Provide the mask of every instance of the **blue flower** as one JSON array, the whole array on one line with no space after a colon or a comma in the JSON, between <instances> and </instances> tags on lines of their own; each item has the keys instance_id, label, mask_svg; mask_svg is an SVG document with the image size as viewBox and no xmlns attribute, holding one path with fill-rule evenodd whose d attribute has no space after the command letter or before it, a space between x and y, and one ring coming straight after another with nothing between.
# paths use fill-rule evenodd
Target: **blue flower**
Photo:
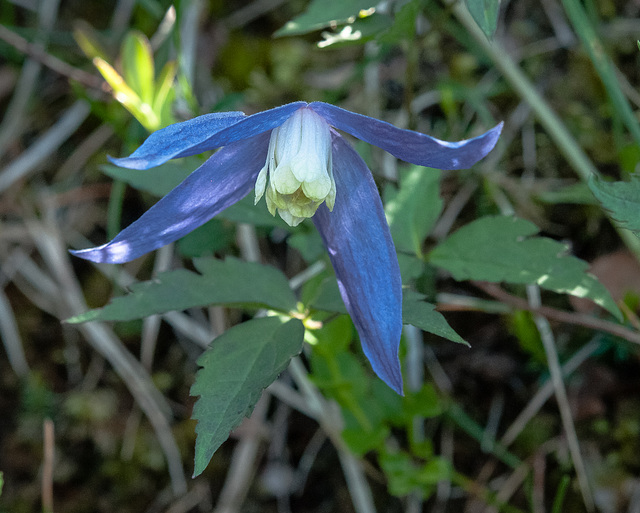
<instances>
[{"instance_id":1,"label":"blue flower","mask_svg":"<svg viewBox=\"0 0 640 513\"><path fill-rule=\"evenodd\" d=\"M364 352L378 376L397 392L402 394L402 379L398 351L402 325L402 287L397 257L378 192L370 171L362 159L336 130L341 130L383 149L402 160L423 166L448 170L468 168L486 155L495 145L502 129L502 123L477 138L455 143L444 142L421 133L397 128L388 123L320 102L297 102L248 116L240 112L207 114L154 132L130 157L111 160L118 166L133 169L148 169L172 159L221 148L180 184L110 242L102 246L73 252L76 256L96 262L121 263L129 261L178 239L195 229L254 190L256 203L264 194L270 213L277 213L292 227L306 218L311 218L322 237L335 271L341 295L358 332Z\"/></svg>"}]
</instances>

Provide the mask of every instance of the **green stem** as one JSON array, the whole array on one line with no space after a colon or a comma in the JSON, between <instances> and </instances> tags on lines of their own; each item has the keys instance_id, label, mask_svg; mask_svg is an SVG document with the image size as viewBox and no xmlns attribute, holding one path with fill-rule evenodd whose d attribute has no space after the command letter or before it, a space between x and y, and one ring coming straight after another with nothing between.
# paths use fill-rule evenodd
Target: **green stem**
<instances>
[{"instance_id":1,"label":"green stem","mask_svg":"<svg viewBox=\"0 0 640 513\"><path fill-rule=\"evenodd\" d=\"M125 183L119 180L114 180L112 184L111 193L109 198L107 218L107 239L112 240L120 230L123 204L126 187Z\"/></svg>"},{"instance_id":2,"label":"green stem","mask_svg":"<svg viewBox=\"0 0 640 513\"><path fill-rule=\"evenodd\" d=\"M640 145L640 126L628 101L619 84L614 67L605 50L585 11L578 0L562 0L565 11L577 33L609 95L612 103L621 116L624 123L635 140L636 144Z\"/></svg>"}]
</instances>

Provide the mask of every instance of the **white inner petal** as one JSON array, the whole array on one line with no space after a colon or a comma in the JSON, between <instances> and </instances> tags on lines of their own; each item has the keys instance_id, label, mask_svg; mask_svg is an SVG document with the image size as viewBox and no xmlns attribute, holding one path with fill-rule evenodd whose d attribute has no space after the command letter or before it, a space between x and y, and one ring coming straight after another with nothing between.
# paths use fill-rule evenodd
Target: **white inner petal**
<instances>
[{"instance_id":1,"label":"white inner petal","mask_svg":"<svg viewBox=\"0 0 640 513\"><path fill-rule=\"evenodd\" d=\"M265 167L260 171L255 184L256 204L266 191L267 207L274 216L277 211L284 221L293 226L299 224L302 220L313 216L321 203L326 202L328 209L333 210L336 193L332 167L332 152L330 127L324 119L309 108L304 107L297 111L279 127L272 131Z\"/></svg>"}]
</instances>

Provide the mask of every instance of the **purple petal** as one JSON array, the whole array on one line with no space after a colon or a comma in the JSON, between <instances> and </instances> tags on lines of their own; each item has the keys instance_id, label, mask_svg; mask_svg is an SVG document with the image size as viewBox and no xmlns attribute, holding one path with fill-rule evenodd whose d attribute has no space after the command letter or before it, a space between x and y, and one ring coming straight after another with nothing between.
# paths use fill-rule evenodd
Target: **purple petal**
<instances>
[{"instance_id":1,"label":"purple petal","mask_svg":"<svg viewBox=\"0 0 640 513\"><path fill-rule=\"evenodd\" d=\"M370 171L360 157L339 134L332 131L333 159L333 168L337 194L333 213L323 203L312 219L323 239L335 271L343 301L358 331L364 352L378 376L398 393L402 395L402 378L398 352L402 326L402 287L398 261L379 195Z\"/></svg>"},{"instance_id":2,"label":"purple petal","mask_svg":"<svg viewBox=\"0 0 640 513\"><path fill-rule=\"evenodd\" d=\"M248 116L240 112L217 113L200 116L188 121L171 125L150 135L145 141L131 156L124 158L110 158L111 162L118 166L133 169L148 169L159 165L171 159L193 155L218 148L240 140L246 139L274 128L282 124L296 110L308 104L304 102L296 102Z\"/></svg>"},{"instance_id":3,"label":"purple petal","mask_svg":"<svg viewBox=\"0 0 640 513\"><path fill-rule=\"evenodd\" d=\"M71 252L76 256L96 262L121 263L129 261L178 239L200 226L226 208L240 200L250 192L254 186L257 175L265 162L270 134L268 132L226 146L209 158L205 163L192 173L179 185L146 212L136 221L122 231L110 242L102 246Z\"/></svg>"},{"instance_id":4,"label":"purple petal","mask_svg":"<svg viewBox=\"0 0 640 513\"><path fill-rule=\"evenodd\" d=\"M366 116L348 111L332 105L321 102L313 102L309 106L315 111L326 119L329 124L360 139L383 149L401 160L423 166L448 170L468 168L487 155L494 147L502 130L503 122L479 137L458 142L446 142L418 132L397 128L389 123Z\"/></svg>"}]
</instances>

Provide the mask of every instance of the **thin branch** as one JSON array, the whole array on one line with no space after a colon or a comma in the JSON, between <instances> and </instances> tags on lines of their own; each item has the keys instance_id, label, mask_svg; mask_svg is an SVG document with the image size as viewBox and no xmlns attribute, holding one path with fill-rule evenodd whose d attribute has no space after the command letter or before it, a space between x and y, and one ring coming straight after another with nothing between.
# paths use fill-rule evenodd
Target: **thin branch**
<instances>
[{"instance_id":1,"label":"thin branch","mask_svg":"<svg viewBox=\"0 0 640 513\"><path fill-rule=\"evenodd\" d=\"M52 420L47 418L43 424L43 439L44 445L43 449L44 453L41 488L42 488L42 509L44 513L53 513L53 482L54 460L54 424Z\"/></svg>"},{"instance_id":2,"label":"thin branch","mask_svg":"<svg viewBox=\"0 0 640 513\"><path fill-rule=\"evenodd\" d=\"M509 294L496 284L485 282L473 282L474 285L492 297L516 309L529 311L534 314L541 315L547 319L573 325L581 326L599 331L606 332L619 337L636 344L640 344L640 333L616 323L584 314L560 310L547 306L533 307L525 300L513 295Z\"/></svg>"},{"instance_id":3,"label":"thin branch","mask_svg":"<svg viewBox=\"0 0 640 513\"><path fill-rule=\"evenodd\" d=\"M40 45L30 42L21 36L0 24L0 39L27 56L59 74L69 78L87 87L95 89L100 89L104 82L97 76L75 67L50 54Z\"/></svg>"},{"instance_id":4,"label":"thin branch","mask_svg":"<svg viewBox=\"0 0 640 513\"><path fill-rule=\"evenodd\" d=\"M588 512L593 512L595 508L593 493L588 477L573 419L561 369L554 336L548 321L543 315L535 314L534 321L540 335L547 359L550 374L561 418L578 481L585 505ZM529 301L534 308L540 308L540 288L535 285L528 285L527 290Z\"/></svg>"}]
</instances>

